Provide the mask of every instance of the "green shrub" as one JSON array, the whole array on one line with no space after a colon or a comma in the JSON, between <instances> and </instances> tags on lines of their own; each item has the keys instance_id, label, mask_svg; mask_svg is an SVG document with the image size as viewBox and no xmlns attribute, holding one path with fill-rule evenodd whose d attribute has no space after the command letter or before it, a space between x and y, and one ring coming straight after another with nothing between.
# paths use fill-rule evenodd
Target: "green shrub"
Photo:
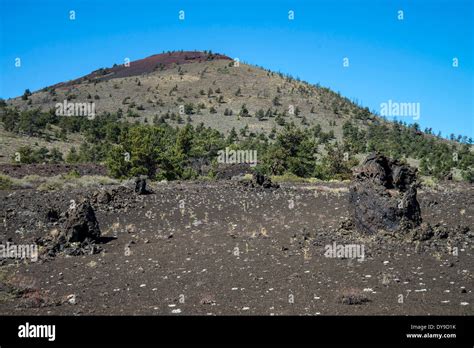
<instances>
[{"instance_id":1,"label":"green shrub","mask_svg":"<svg viewBox=\"0 0 474 348\"><path fill-rule=\"evenodd\" d=\"M0 174L0 190L8 190L12 188L13 184L13 183L12 179L8 176Z\"/></svg>"},{"instance_id":2,"label":"green shrub","mask_svg":"<svg viewBox=\"0 0 474 348\"><path fill-rule=\"evenodd\" d=\"M68 173L64 175L64 178L67 179L76 179L81 177L80 173L75 169L72 170Z\"/></svg>"}]
</instances>

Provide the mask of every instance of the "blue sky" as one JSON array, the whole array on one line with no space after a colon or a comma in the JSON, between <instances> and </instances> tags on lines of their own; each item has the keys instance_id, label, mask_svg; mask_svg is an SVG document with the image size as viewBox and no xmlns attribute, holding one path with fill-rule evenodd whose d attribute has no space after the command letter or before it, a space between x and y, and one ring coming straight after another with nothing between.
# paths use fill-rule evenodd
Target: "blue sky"
<instances>
[{"instance_id":1,"label":"blue sky","mask_svg":"<svg viewBox=\"0 0 474 348\"><path fill-rule=\"evenodd\" d=\"M79 77L99 68L123 63L125 56L133 60L169 50L210 50L228 55L246 62L290 74L312 83L320 83L376 111L380 111L380 104L387 101L420 103L421 113L418 122L422 128L429 127L446 135L452 133L474 137L474 1L466 0L272 0L207 1L189 0L81 0L0 0L0 96L4 99L20 95L27 87L33 91L55 83ZM185 20L180 22L178 15L179 10L185 10ZM76 20L69 20L69 10L76 11ZM288 19L288 10L293 10L296 17L292 21ZM459 58L459 68L452 67L453 57ZM343 68L343 57L349 58L349 67ZM21 59L21 68L14 67L16 57ZM404 12L404 20L397 19L399 9ZM399 117L402 121L413 122L410 117Z\"/></svg>"}]
</instances>

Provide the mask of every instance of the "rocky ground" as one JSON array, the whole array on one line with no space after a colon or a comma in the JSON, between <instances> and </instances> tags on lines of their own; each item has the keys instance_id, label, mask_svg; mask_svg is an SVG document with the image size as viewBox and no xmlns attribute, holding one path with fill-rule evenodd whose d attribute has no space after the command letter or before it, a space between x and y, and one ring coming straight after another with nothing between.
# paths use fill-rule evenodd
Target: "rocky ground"
<instances>
[{"instance_id":1,"label":"rocky ground","mask_svg":"<svg viewBox=\"0 0 474 348\"><path fill-rule=\"evenodd\" d=\"M349 201L349 184L337 183L303 184L283 184L278 188L244 184L233 180L224 181L156 183L148 185L149 193L141 195L135 192L133 184L89 189L80 188L53 192L41 192L31 189L0 191L3 219L0 229L0 241L18 244L40 243L39 261L4 259L0 267L0 315L95 315L126 314L177 315L181 314L346 315L428 315L473 315L473 256L474 186L465 184L444 184L436 189L423 187L417 191L423 222L431 225L430 231L424 234L414 230L401 233L388 232L371 235L356 231L351 219ZM89 202L99 225L101 237L75 249L82 252L70 253L68 247L52 249L52 242L71 221L71 217L84 198ZM364 247L364 258L327 257L327 245L355 244Z\"/></svg>"}]
</instances>

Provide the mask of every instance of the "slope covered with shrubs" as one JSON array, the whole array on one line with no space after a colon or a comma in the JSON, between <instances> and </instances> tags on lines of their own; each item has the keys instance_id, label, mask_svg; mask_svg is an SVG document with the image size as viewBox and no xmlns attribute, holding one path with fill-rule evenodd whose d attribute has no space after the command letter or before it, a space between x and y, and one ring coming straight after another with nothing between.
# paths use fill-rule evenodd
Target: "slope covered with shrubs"
<instances>
[{"instance_id":1,"label":"slope covered with shrubs","mask_svg":"<svg viewBox=\"0 0 474 348\"><path fill-rule=\"evenodd\" d=\"M21 111L2 105L0 119L6 130L22 135L44 137L50 141L67 139L69 135L76 133L81 135L84 140L80 146L74 147L65 155L56 149L36 148L29 146L19 148L13 161L24 163L59 163L64 161L70 163L90 162L95 163L106 163L111 176L119 178L147 175L151 178L172 180L195 178L200 175L203 166L216 169L218 152L225 149L258 151L258 164L256 170L269 175L291 174L300 177L313 177L325 179L350 179L350 168L357 164L357 155L376 151L396 159L419 159L421 174L442 178L448 178L454 169L458 170L466 181L473 181L474 156L472 145L454 140L449 141L420 130L416 124L408 126L399 122L388 122L375 118L365 127L358 127L356 120L344 122L342 139L336 140L333 134L322 131L319 125L303 128L289 121L281 128L272 130L269 134L252 132L245 126L238 133L233 129L226 135L201 124L194 126L189 123L180 127L173 127L164 120L156 118L154 124L130 123L120 112L112 114L108 113L91 120L81 116L57 117L53 111L43 113L39 110Z\"/></svg>"}]
</instances>

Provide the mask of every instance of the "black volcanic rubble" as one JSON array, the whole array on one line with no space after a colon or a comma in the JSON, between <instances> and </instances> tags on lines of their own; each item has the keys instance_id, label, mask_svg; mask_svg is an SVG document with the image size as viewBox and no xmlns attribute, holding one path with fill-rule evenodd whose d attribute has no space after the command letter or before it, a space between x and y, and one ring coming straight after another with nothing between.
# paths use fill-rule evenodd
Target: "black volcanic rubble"
<instances>
[{"instance_id":1,"label":"black volcanic rubble","mask_svg":"<svg viewBox=\"0 0 474 348\"><path fill-rule=\"evenodd\" d=\"M146 181L147 177L145 176L140 176L136 178L135 179L135 193L142 195L150 193L147 189L146 186Z\"/></svg>"},{"instance_id":2,"label":"black volcanic rubble","mask_svg":"<svg viewBox=\"0 0 474 348\"><path fill-rule=\"evenodd\" d=\"M422 221L420 208L417 198L416 170L406 165L376 153L372 153L366 158L361 166L354 171L354 182L350 189L349 199L354 225L357 230L369 234L376 234L381 230L391 232L405 232L420 225Z\"/></svg>"},{"instance_id":3,"label":"black volcanic rubble","mask_svg":"<svg viewBox=\"0 0 474 348\"><path fill-rule=\"evenodd\" d=\"M354 170L354 180L349 191L349 206L351 217L341 223L337 232L345 235L355 229L364 235L375 236L374 241L385 244L389 242L416 243L423 242L425 246L418 250L422 250L426 247L435 249L448 250L450 245L457 245L468 242L474 235L468 226L454 225L446 226L439 223L432 225L422 221L420 206L417 199L417 190L418 186L416 169L376 153L372 153L364 161L361 166Z\"/></svg>"},{"instance_id":4,"label":"black volcanic rubble","mask_svg":"<svg viewBox=\"0 0 474 348\"><path fill-rule=\"evenodd\" d=\"M133 181L127 186L121 186L97 190L87 195L87 196L95 210L104 211L118 211L133 207L137 202L137 197L143 194L147 194L151 192L146 187L146 183Z\"/></svg>"},{"instance_id":5,"label":"black volcanic rubble","mask_svg":"<svg viewBox=\"0 0 474 348\"><path fill-rule=\"evenodd\" d=\"M245 180L244 185L251 188L276 189L280 187L278 184L272 183L271 179L267 176L263 174L259 173L254 173L251 181L246 181Z\"/></svg>"},{"instance_id":6,"label":"black volcanic rubble","mask_svg":"<svg viewBox=\"0 0 474 348\"><path fill-rule=\"evenodd\" d=\"M53 257L60 253L64 253L68 255L77 255L94 254L102 251L101 242L101 234L98 222L96 218L95 211L123 211L136 206L140 195L149 194L153 192L147 188L146 177L140 176L126 185L114 187L109 189L101 189L85 194L80 202L76 206L71 208L66 211L62 211L56 207L50 206L44 215L43 221L48 225L56 227L53 234L38 238L35 242L44 247L46 256Z\"/></svg>"},{"instance_id":7,"label":"black volcanic rubble","mask_svg":"<svg viewBox=\"0 0 474 348\"><path fill-rule=\"evenodd\" d=\"M247 174L251 174L252 170L250 165L245 163L239 164L219 164L215 171L215 175L216 179L221 180L230 180L234 178L238 178L242 177Z\"/></svg>"},{"instance_id":8,"label":"black volcanic rubble","mask_svg":"<svg viewBox=\"0 0 474 348\"><path fill-rule=\"evenodd\" d=\"M62 224L62 228L56 235L52 235L45 238L41 238L37 240L38 244L44 246L46 251L47 256L53 257L58 253L63 252L69 255L77 255L94 254L102 251L101 247L96 244L100 242L101 233L98 222L96 218L94 210L88 200L83 200L66 212L58 215L57 211L53 209L49 209L47 213L47 220L53 216L55 221Z\"/></svg>"},{"instance_id":9,"label":"black volcanic rubble","mask_svg":"<svg viewBox=\"0 0 474 348\"><path fill-rule=\"evenodd\" d=\"M89 201L85 200L78 204L70 213L68 211L66 222L64 226L64 232L66 241L70 243L79 242L81 243L87 241L99 241L101 233L98 222L96 218L95 213Z\"/></svg>"}]
</instances>

